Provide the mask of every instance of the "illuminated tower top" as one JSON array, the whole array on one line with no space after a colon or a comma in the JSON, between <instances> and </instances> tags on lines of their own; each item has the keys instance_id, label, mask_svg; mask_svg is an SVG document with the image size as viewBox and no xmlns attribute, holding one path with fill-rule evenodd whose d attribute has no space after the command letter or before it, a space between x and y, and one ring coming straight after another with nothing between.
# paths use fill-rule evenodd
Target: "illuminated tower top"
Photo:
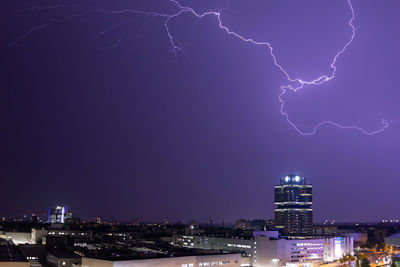
<instances>
[{"instance_id":1,"label":"illuminated tower top","mask_svg":"<svg viewBox=\"0 0 400 267\"><path fill-rule=\"evenodd\" d=\"M304 185L306 184L306 180L304 176L292 174L288 174L288 175L283 176L280 181L280 184L283 185Z\"/></svg>"}]
</instances>

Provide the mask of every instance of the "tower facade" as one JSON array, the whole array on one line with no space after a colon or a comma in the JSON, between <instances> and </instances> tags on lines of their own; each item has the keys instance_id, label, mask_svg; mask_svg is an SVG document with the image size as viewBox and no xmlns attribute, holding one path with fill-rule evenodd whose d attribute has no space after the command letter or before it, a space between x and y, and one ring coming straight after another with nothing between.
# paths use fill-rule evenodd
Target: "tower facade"
<instances>
[{"instance_id":1,"label":"tower facade","mask_svg":"<svg viewBox=\"0 0 400 267\"><path fill-rule=\"evenodd\" d=\"M292 235L301 234L299 235L311 234L313 229L312 194L312 186L307 184L304 176L291 174L282 177L280 180L280 185L276 185L274 189L275 201L275 227L281 229L284 234Z\"/></svg>"}]
</instances>

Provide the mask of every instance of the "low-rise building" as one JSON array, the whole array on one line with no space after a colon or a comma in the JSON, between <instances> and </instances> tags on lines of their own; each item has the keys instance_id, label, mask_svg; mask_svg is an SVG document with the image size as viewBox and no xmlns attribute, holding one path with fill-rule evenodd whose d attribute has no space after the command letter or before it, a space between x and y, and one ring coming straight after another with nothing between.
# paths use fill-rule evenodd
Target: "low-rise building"
<instances>
[{"instance_id":1,"label":"low-rise building","mask_svg":"<svg viewBox=\"0 0 400 267\"><path fill-rule=\"evenodd\" d=\"M72 237L76 240L88 240L92 239L92 232L90 231L73 230L57 229L35 229L33 228L30 235L31 243L32 244L45 244L46 240L46 237Z\"/></svg>"},{"instance_id":2,"label":"low-rise building","mask_svg":"<svg viewBox=\"0 0 400 267\"><path fill-rule=\"evenodd\" d=\"M54 267L72 267L79 266L81 263L81 257L75 254L73 254L63 251L59 251L55 250L48 253L46 259L47 264Z\"/></svg>"},{"instance_id":3,"label":"low-rise building","mask_svg":"<svg viewBox=\"0 0 400 267\"><path fill-rule=\"evenodd\" d=\"M20 251L17 246L8 244L3 242L0 245L0 267L30 267L30 264L23 254Z\"/></svg>"},{"instance_id":4,"label":"low-rise building","mask_svg":"<svg viewBox=\"0 0 400 267\"><path fill-rule=\"evenodd\" d=\"M99 259L82 257L82 267L157 267L161 266L166 267L195 267L212 266L233 267L237 267L241 266L241 254L218 254L216 255L200 255L192 256L174 257L164 258L142 259L120 259L116 258L110 259L105 258Z\"/></svg>"},{"instance_id":5,"label":"low-rise building","mask_svg":"<svg viewBox=\"0 0 400 267\"><path fill-rule=\"evenodd\" d=\"M385 244L389 246L398 247L400 247L400 233L398 233L393 235L392 235L385 238L384 239Z\"/></svg>"},{"instance_id":6,"label":"low-rise building","mask_svg":"<svg viewBox=\"0 0 400 267\"><path fill-rule=\"evenodd\" d=\"M260 231L255 233L253 238L224 237L187 235L177 236L171 242L172 245L183 247L210 250L219 250L222 252L239 252L244 256L249 258L249 266L276 266L288 266L292 267L297 266L309 266L336 261L346 255L353 255L353 241L352 237L314 237L310 236L288 237L279 237L276 231Z\"/></svg>"},{"instance_id":7,"label":"low-rise building","mask_svg":"<svg viewBox=\"0 0 400 267\"><path fill-rule=\"evenodd\" d=\"M31 233L27 232L0 232L0 238L11 241L16 245L23 244L31 244Z\"/></svg>"}]
</instances>

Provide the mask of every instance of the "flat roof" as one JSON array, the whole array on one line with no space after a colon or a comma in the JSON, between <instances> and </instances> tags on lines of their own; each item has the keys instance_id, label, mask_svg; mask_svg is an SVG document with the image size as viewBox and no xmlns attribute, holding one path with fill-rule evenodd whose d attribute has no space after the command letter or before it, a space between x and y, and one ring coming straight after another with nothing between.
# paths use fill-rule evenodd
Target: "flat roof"
<instances>
[{"instance_id":1,"label":"flat roof","mask_svg":"<svg viewBox=\"0 0 400 267\"><path fill-rule=\"evenodd\" d=\"M148 256L150 257L136 256L122 256L118 257L114 256L92 256L88 255L83 257L83 258L94 259L110 261L119 261L140 260L160 259L171 258L178 258L189 257L210 256L219 256L240 255L241 257L241 253L217 253L213 252L215 253L197 253L179 254L175 256L171 257L170 255Z\"/></svg>"},{"instance_id":2,"label":"flat roof","mask_svg":"<svg viewBox=\"0 0 400 267\"><path fill-rule=\"evenodd\" d=\"M18 248L17 246L13 245L0 245L0 262L28 262L26 258Z\"/></svg>"},{"instance_id":3,"label":"flat roof","mask_svg":"<svg viewBox=\"0 0 400 267\"><path fill-rule=\"evenodd\" d=\"M400 239L400 233L396 233L396 234L391 235L386 238L396 239Z\"/></svg>"},{"instance_id":4,"label":"flat roof","mask_svg":"<svg viewBox=\"0 0 400 267\"><path fill-rule=\"evenodd\" d=\"M53 250L48 253L59 259L62 258L79 258L82 257L76 254L71 253L64 251L57 250Z\"/></svg>"}]
</instances>

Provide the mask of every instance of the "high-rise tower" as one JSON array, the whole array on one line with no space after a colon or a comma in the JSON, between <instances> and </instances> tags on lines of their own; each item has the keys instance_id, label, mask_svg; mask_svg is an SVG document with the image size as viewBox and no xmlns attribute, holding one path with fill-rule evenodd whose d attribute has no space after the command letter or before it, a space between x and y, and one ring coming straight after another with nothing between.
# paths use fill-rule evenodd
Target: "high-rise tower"
<instances>
[{"instance_id":1,"label":"high-rise tower","mask_svg":"<svg viewBox=\"0 0 400 267\"><path fill-rule=\"evenodd\" d=\"M280 179L280 185L275 185L275 226L280 229L281 229L284 234L294 235L295 234L311 234L313 225L312 200L312 186L306 184L306 180L303 176L290 174L285 176Z\"/></svg>"},{"instance_id":2,"label":"high-rise tower","mask_svg":"<svg viewBox=\"0 0 400 267\"><path fill-rule=\"evenodd\" d=\"M49 209L48 214L48 222L53 224L57 223L61 223L62 224L66 222L71 219L72 219L72 212L68 210L68 207L61 206L57 206L54 208Z\"/></svg>"}]
</instances>

